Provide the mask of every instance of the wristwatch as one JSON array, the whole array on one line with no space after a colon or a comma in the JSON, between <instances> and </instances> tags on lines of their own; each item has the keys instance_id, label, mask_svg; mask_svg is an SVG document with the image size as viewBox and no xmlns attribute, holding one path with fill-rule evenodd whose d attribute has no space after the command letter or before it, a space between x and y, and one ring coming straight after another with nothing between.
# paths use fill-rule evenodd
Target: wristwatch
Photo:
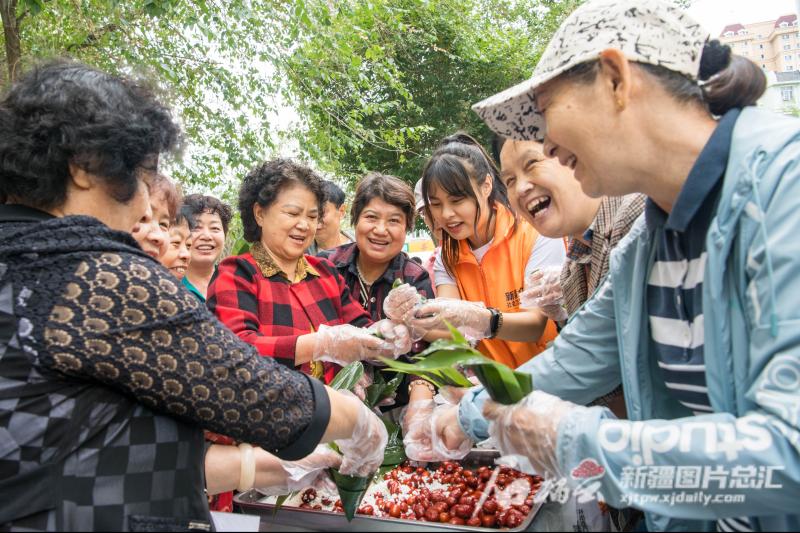
<instances>
[{"instance_id":1,"label":"wristwatch","mask_svg":"<svg viewBox=\"0 0 800 533\"><path fill-rule=\"evenodd\" d=\"M494 339L503 323L503 314L497 309L493 307L488 308L491 314L490 321L490 330L489 334L488 339Z\"/></svg>"}]
</instances>

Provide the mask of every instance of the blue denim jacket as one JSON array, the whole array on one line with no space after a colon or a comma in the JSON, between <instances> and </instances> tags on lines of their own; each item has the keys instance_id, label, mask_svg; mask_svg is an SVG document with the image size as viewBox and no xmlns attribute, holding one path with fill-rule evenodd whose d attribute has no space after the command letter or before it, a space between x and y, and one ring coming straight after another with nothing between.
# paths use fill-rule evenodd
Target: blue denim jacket
<instances>
[{"instance_id":1,"label":"blue denim jacket","mask_svg":"<svg viewBox=\"0 0 800 533\"><path fill-rule=\"evenodd\" d=\"M623 384L629 420L616 420L606 408L595 407L566 416L559 426L557 455L561 471L570 473L583 459L593 459L605 468L599 491L612 506L634 506L646 511L649 530L713 530L717 518L748 515L756 530L800 530L800 347L800 164L800 121L754 108L745 108L736 123L721 198L706 239L708 257L705 269L703 300L707 387L714 413L695 417L672 397L658 371L655 356L649 352L649 328L645 306L646 286L660 229L648 229L642 216L611 256L610 274L594 295L569 322L551 348L520 367L533 375L534 387L583 405ZM768 476L773 488L722 488L717 482L702 490L713 499L706 506L691 502L630 500L630 496L662 492L627 486L625 472L640 465L656 468L680 466L712 467L729 474L726 483L747 468ZM464 430L478 441L489 434L480 410L487 395L477 388L465 396L460 406L460 421ZM744 503L727 503L719 500L734 493L745 497Z\"/></svg>"}]
</instances>

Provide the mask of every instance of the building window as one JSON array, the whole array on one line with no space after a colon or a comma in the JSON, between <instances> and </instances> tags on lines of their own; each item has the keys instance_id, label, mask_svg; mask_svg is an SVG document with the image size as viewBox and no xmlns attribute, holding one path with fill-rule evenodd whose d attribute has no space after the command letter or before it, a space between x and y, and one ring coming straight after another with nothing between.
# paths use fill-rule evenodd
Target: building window
<instances>
[{"instance_id":1,"label":"building window","mask_svg":"<svg viewBox=\"0 0 800 533\"><path fill-rule=\"evenodd\" d=\"M728 31L724 33L725 38L726 37L730 37L734 36L734 32L732 31Z\"/></svg>"},{"instance_id":2,"label":"building window","mask_svg":"<svg viewBox=\"0 0 800 533\"><path fill-rule=\"evenodd\" d=\"M759 48L762 49L764 48L764 45L763 44L759 44Z\"/></svg>"},{"instance_id":3,"label":"building window","mask_svg":"<svg viewBox=\"0 0 800 533\"><path fill-rule=\"evenodd\" d=\"M788 65L785 67L785 71L793 71L794 69L792 65Z\"/></svg>"},{"instance_id":4,"label":"building window","mask_svg":"<svg viewBox=\"0 0 800 533\"><path fill-rule=\"evenodd\" d=\"M789 50L791 49L791 45L789 44L787 44L783 46L784 50Z\"/></svg>"},{"instance_id":5,"label":"building window","mask_svg":"<svg viewBox=\"0 0 800 533\"><path fill-rule=\"evenodd\" d=\"M794 100L793 95L793 88L791 87L785 87L781 89L781 96L783 101L786 102L792 101Z\"/></svg>"},{"instance_id":6,"label":"building window","mask_svg":"<svg viewBox=\"0 0 800 533\"><path fill-rule=\"evenodd\" d=\"M781 22L780 26L781 28L785 28L789 26L788 22L784 22L786 21L782 22Z\"/></svg>"},{"instance_id":7,"label":"building window","mask_svg":"<svg viewBox=\"0 0 800 533\"><path fill-rule=\"evenodd\" d=\"M790 35L788 34L783 34L782 37L783 40L788 40L790 37Z\"/></svg>"},{"instance_id":8,"label":"building window","mask_svg":"<svg viewBox=\"0 0 800 533\"><path fill-rule=\"evenodd\" d=\"M765 55L763 54L762 53L760 57L762 60L765 59Z\"/></svg>"},{"instance_id":9,"label":"building window","mask_svg":"<svg viewBox=\"0 0 800 533\"><path fill-rule=\"evenodd\" d=\"M792 60L792 56L790 55L785 55L784 58L785 61L790 61Z\"/></svg>"}]
</instances>

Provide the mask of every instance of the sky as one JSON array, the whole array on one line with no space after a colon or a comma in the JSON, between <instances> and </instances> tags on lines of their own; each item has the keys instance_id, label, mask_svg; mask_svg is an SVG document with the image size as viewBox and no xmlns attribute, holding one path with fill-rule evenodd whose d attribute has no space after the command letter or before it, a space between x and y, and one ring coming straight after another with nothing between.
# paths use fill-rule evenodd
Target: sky
<instances>
[{"instance_id":1,"label":"sky","mask_svg":"<svg viewBox=\"0 0 800 533\"><path fill-rule=\"evenodd\" d=\"M777 19L780 15L796 13L797 6L795 0L694 0L688 10L690 14L708 30L713 37L717 37L726 25L734 23L746 24Z\"/></svg>"}]
</instances>

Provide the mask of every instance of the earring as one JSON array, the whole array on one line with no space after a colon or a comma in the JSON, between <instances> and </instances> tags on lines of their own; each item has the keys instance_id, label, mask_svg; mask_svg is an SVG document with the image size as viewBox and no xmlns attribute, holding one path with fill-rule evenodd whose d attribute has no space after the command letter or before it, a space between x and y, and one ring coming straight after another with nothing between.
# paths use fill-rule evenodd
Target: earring
<instances>
[{"instance_id":1,"label":"earring","mask_svg":"<svg viewBox=\"0 0 800 533\"><path fill-rule=\"evenodd\" d=\"M620 110L624 109L624 105L621 99L622 98L617 98L616 102L617 106L619 109Z\"/></svg>"}]
</instances>

